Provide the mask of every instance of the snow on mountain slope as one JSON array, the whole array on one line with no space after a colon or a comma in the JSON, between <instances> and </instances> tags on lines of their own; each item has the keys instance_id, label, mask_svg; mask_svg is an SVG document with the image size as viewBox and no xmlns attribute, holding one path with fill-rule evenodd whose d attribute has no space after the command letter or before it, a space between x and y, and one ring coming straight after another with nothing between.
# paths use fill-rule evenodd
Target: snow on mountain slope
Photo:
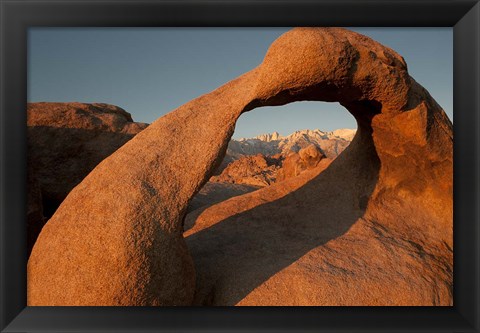
<instances>
[{"instance_id":1,"label":"snow on mountain slope","mask_svg":"<svg viewBox=\"0 0 480 333\"><path fill-rule=\"evenodd\" d=\"M356 129L340 129L330 132L322 131L318 129L312 130L307 129L297 131L287 136L281 136L277 131L269 134L264 134L251 138L244 138L237 140L231 140L228 147L227 156L231 159L236 159L244 155L252 155L261 154L266 156L278 154L287 155L290 151L297 152L301 149L311 144L315 145L323 151L328 158L334 158L340 154L348 145L351 141L356 133Z\"/></svg>"}]
</instances>

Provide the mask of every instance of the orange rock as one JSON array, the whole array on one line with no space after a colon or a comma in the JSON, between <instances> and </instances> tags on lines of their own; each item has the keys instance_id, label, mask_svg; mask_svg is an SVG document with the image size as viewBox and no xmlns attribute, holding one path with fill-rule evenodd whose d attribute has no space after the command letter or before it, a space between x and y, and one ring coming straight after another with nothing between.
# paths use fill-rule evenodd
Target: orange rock
<instances>
[{"instance_id":1,"label":"orange rock","mask_svg":"<svg viewBox=\"0 0 480 333\"><path fill-rule=\"evenodd\" d=\"M220 175L214 176L210 179L213 182L224 182L236 184L244 184L254 186L266 186L276 181L276 175L279 168L279 159L263 156L261 153L253 156L244 156L239 159L232 162L224 169Z\"/></svg>"},{"instance_id":2,"label":"orange rock","mask_svg":"<svg viewBox=\"0 0 480 333\"><path fill-rule=\"evenodd\" d=\"M118 107L106 104L62 103L28 103L27 108L28 143L28 153L29 161L39 182L46 206L46 214L49 218L67 195L96 165L147 126L147 124L133 122L130 114Z\"/></svg>"},{"instance_id":3,"label":"orange rock","mask_svg":"<svg viewBox=\"0 0 480 333\"><path fill-rule=\"evenodd\" d=\"M317 166L318 164L325 156L320 150L319 148L312 144L302 149L297 153L290 153L284 160L282 165L282 169L278 172L277 179L280 181L289 178L297 176L306 170L311 169Z\"/></svg>"},{"instance_id":4,"label":"orange rock","mask_svg":"<svg viewBox=\"0 0 480 333\"><path fill-rule=\"evenodd\" d=\"M260 66L221 87L182 106L159 119L99 164L67 197L41 233L28 263L28 305L175 305L200 304L405 305L452 305L452 126L443 111L428 93L409 76L404 59L392 50L362 35L339 28L299 28L284 34L272 44ZM351 144L327 169L302 185L298 181L304 174L253 193L231 199L209 219L197 222L187 235L188 245L198 272L196 289L194 265L182 234L182 223L188 203L221 162L238 116L259 106L278 105L301 100L338 101L357 119L358 130ZM237 202L261 192L265 201Z\"/></svg>"},{"instance_id":5,"label":"orange rock","mask_svg":"<svg viewBox=\"0 0 480 333\"><path fill-rule=\"evenodd\" d=\"M68 194L95 166L146 127L147 124L133 122L131 115L124 110L116 106L105 104L88 104L76 103L27 103L27 113L28 163L32 180L29 184L36 184L37 191L29 190L29 194L39 192L37 213L41 211L41 215L34 215L30 214L28 219L29 249L31 249L46 219L50 218L58 207Z\"/></svg>"}]
</instances>

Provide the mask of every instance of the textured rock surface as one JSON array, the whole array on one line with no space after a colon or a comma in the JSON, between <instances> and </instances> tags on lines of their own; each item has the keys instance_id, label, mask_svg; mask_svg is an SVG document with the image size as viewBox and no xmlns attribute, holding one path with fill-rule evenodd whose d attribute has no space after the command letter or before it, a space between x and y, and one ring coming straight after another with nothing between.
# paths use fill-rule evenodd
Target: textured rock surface
<instances>
[{"instance_id":1,"label":"textured rock surface","mask_svg":"<svg viewBox=\"0 0 480 333\"><path fill-rule=\"evenodd\" d=\"M147 124L133 122L131 115L119 107L107 104L74 103L27 103L28 163L30 172L29 181L29 199L28 228L29 250L32 247L46 219L50 218L58 207L68 194L96 165L145 128Z\"/></svg>"},{"instance_id":2,"label":"textured rock surface","mask_svg":"<svg viewBox=\"0 0 480 333\"><path fill-rule=\"evenodd\" d=\"M198 216L204 210L213 205L231 198L255 191L261 188L289 178L295 177L307 170L315 168L319 163L325 157L318 147L312 144L296 153L291 153L284 159L283 155L279 154L267 157L260 154L253 156L244 156L230 163L220 175L212 177L193 198L188 207L184 230L190 229ZM327 159L328 163L332 160Z\"/></svg>"},{"instance_id":3,"label":"textured rock surface","mask_svg":"<svg viewBox=\"0 0 480 333\"><path fill-rule=\"evenodd\" d=\"M237 184L243 184L255 186L266 186L276 181L277 172L280 168L281 161L281 157L276 158L266 157L260 154L252 156L244 156L241 158L232 162L224 169L220 175L211 177L210 181L215 182L223 182Z\"/></svg>"},{"instance_id":4,"label":"textured rock surface","mask_svg":"<svg viewBox=\"0 0 480 333\"><path fill-rule=\"evenodd\" d=\"M369 205L379 172L372 151L365 142L358 137L352 148L360 155L342 154L328 166L329 159L322 159L317 167L298 176L245 195L233 198L204 210L189 223L195 226L185 233L187 243L196 263L197 271L197 288L195 304L220 305L409 305L451 305L452 260L450 247L445 243L433 241L423 225L433 222L424 215L423 208L419 211L409 208L408 214L396 215L398 211L391 213L387 209L397 206L386 201L379 210ZM351 165L358 167L354 172L359 177L351 178ZM372 161L363 158L370 155Z\"/></svg>"},{"instance_id":5,"label":"textured rock surface","mask_svg":"<svg viewBox=\"0 0 480 333\"><path fill-rule=\"evenodd\" d=\"M282 167L277 174L277 180L281 181L288 178L295 177L299 175L306 170L315 168L318 164L325 156L321 150L316 146L312 144L302 149L297 153L291 153L283 160Z\"/></svg>"},{"instance_id":6,"label":"textured rock surface","mask_svg":"<svg viewBox=\"0 0 480 333\"><path fill-rule=\"evenodd\" d=\"M208 207L212 205L226 200L233 197L241 195L258 190L261 187L243 184L236 184L221 182L214 182L208 181L202 188L193 198L188 206L187 213L192 212L196 210L207 206Z\"/></svg>"},{"instance_id":7,"label":"textured rock surface","mask_svg":"<svg viewBox=\"0 0 480 333\"><path fill-rule=\"evenodd\" d=\"M44 224L52 215L71 190L99 163L139 132L145 128L147 124L133 122L131 115L124 110L116 106L107 104L63 103L27 103L28 159L29 173L28 180L28 252L29 254Z\"/></svg>"},{"instance_id":8,"label":"textured rock surface","mask_svg":"<svg viewBox=\"0 0 480 333\"><path fill-rule=\"evenodd\" d=\"M197 99L160 118L102 162L78 185L72 190L43 229L34 247L28 263L28 305L181 305L192 304L195 282L194 267L182 235L182 221L189 201L207 180L224 155L229 138L233 133L235 121L249 101L250 82L254 77L254 72L245 75L204 96ZM203 128L202 123L211 125Z\"/></svg>"},{"instance_id":9,"label":"textured rock surface","mask_svg":"<svg viewBox=\"0 0 480 333\"><path fill-rule=\"evenodd\" d=\"M31 255L28 266L28 305L158 305L204 303L213 304L332 304L353 305L390 304L426 305L452 303L452 126L444 112L425 90L409 76L403 58L393 51L364 36L340 28L300 28L284 34L272 44L260 66L212 92L190 102L159 119L103 161L71 192L42 231ZM237 209L232 221L232 210L222 217L206 220L211 226L206 229L201 222L187 232L188 244L198 272L196 289L194 267L182 234L182 223L188 203L220 163L240 113L265 105L279 105L300 100L339 101L358 121L358 131L351 145L325 170L300 187L287 189L279 183L260 191L275 190L284 197L272 195L270 202L253 202L248 211ZM211 270L219 274L210 277Z\"/></svg>"},{"instance_id":10,"label":"textured rock surface","mask_svg":"<svg viewBox=\"0 0 480 333\"><path fill-rule=\"evenodd\" d=\"M106 104L64 103L28 103L27 108L28 143L28 158L39 184L43 198L46 216L50 217L67 195L96 165L145 128L147 124L133 122L131 115L124 110L116 106Z\"/></svg>"}]
</instances>

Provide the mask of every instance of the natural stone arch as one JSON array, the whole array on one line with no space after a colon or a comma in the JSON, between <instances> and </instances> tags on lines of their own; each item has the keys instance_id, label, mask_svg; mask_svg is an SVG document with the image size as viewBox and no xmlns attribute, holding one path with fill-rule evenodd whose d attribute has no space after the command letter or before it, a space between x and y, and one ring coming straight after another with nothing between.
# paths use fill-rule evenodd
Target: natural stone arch
<instances>
[{"instance_id":1,"label":"natural stone arch","mask_svg":"<svg viewBox=\"0 0 480 333\"><path fill-rule=\"evenodd\" d=\"M392 208L393 214L407 214L409 209L435 205L436 211L425 218L439 234L447 232L446 239L451 247L452 183L452 127L442 110L423 88L409 76L404 59L392 50L362 35L340 28L300 28L288 32L274 42L260 66L219 88L184 105L160 118L96 167L68 196L41 232L28 263L28 305L187 305L192 303L195 286L194 267L182 236L182 222L189 201L207 180L223 157L237 119L242 113L264 105L278 105L301 100L338 101L350 111L358 121L358 131L354 141L338 160L335 167L356 168L349 161L360 159L379 171L376 187L368 199L368 207L378 207L370 213L382 219L382 203L392 198L401 202ZM356 171L351 177L366 177ZM398 197L399 190L406 194Z\"/></svg>"}]
</instances>

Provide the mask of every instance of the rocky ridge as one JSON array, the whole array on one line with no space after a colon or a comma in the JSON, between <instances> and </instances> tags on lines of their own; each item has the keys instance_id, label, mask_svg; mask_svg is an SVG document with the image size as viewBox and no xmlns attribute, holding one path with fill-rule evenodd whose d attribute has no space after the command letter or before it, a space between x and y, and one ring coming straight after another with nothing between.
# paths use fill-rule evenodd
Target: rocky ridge
<instances>
[{"instance_id":1,"label":"rocky ridge","mask_svg":"<svg viewBox=\"0 0 480 333\"><path fill-rule=\"evenodd\" d=\"M28 207L36 207L28 215L29 225L28 229L29 238L28 247L30 251L46 220L50 218L71 190L77 185L103 160L145 128L147 124L134 122L130 114L121 108L112 105L101 103L88 104L75 102L69 103L40 103L27 103L27 142L29 174L28 188L29 186Z\"/></svg>"}]
</instances>

